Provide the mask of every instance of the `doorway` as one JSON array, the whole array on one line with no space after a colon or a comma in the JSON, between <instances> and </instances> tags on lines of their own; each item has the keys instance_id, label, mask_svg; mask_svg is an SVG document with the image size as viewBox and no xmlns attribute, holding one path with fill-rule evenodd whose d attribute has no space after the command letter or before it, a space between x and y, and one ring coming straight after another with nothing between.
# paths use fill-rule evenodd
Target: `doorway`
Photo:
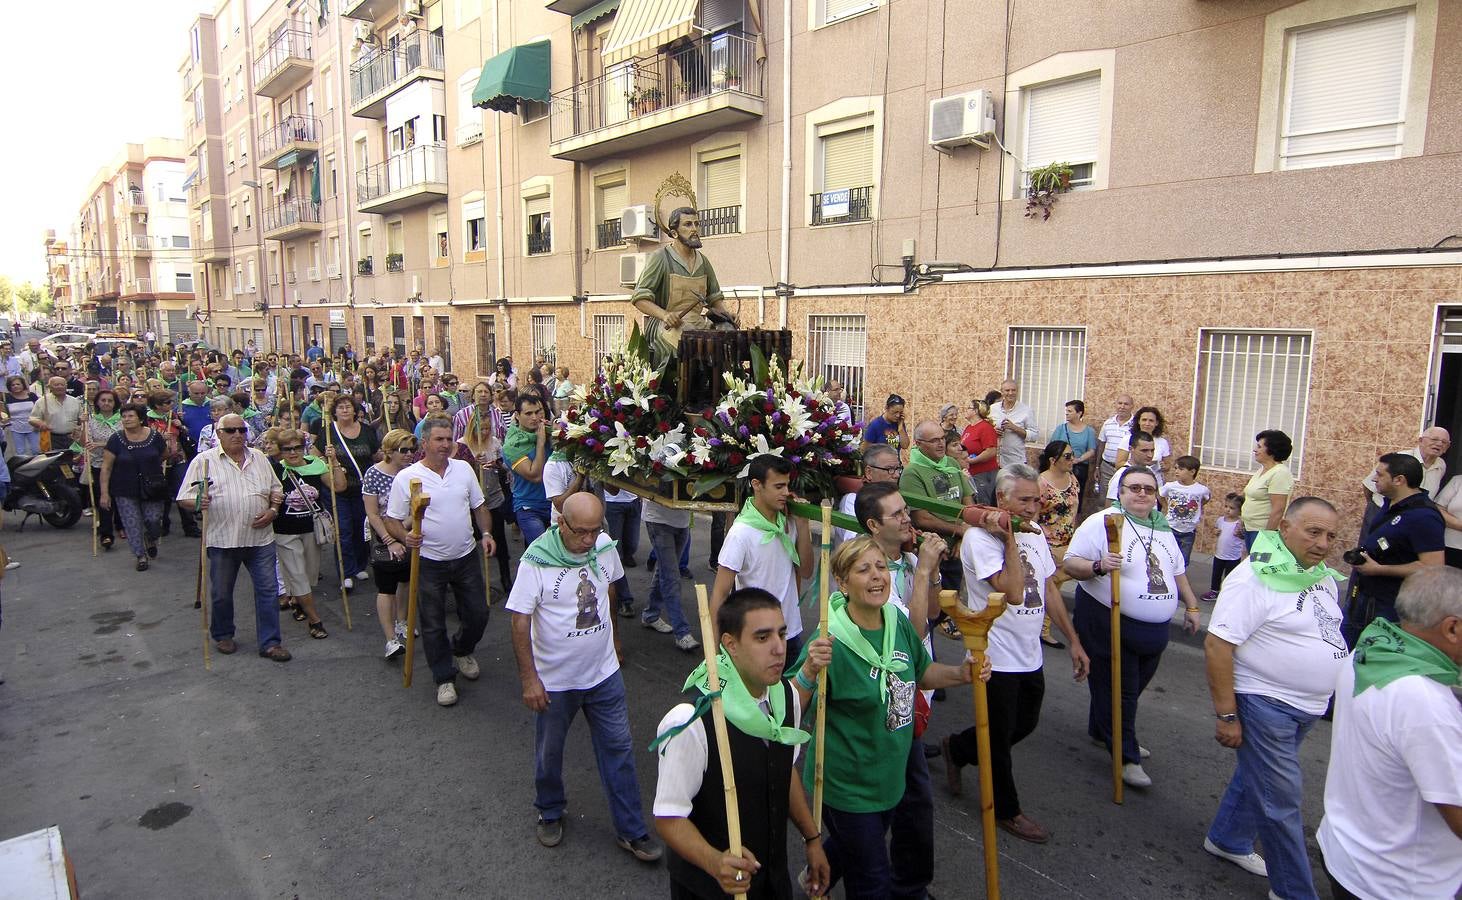
<instances>
[{"instance_id":1,"label":"doorway","mask_svg":"<svg viewBox=\"0 0 1462 900\"><path fill-rule=\"evenodd\" d=\"M1457 473L1462 462L1462 421L1462 306L1439 307L1436 331L1433 340L1434 354L1428 387L1427 410L1424 427L1434 425L1446 428L1453 437L1452 447L1445 457L1448 473Z\"/></svg>"}]
</instances>

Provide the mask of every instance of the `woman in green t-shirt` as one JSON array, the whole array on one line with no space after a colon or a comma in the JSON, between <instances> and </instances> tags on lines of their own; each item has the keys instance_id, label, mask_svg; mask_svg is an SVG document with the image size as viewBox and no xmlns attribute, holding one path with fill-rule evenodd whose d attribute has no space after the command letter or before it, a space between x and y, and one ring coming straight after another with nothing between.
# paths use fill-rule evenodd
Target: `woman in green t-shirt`
<instances>
[{"instance_id":1,"label":"woman in green t-shirt","mask_svg":"<svg viewBox=\"0 0 1462 900\"><path fill-rule=\"evenodd\" d=\"M828 833L825 844L834 884L842 877L846 898L922 897L933 875L933 802L922 742L914 738L916 692L970 683L971 667L933 663L910 619L889 602L891 582L885 554L866 534L842 544L832 559L833 575L844 591L834 595L828 631L833 635L826 679L827 703L823 817ZM816 676L827 656L828 640L816 630L801 658L794 684L805 706L814 698ZM928 591L944 549L941 542L931 540L918 565L908 606L921 619L928 606ZM815 781L815 748L805 755L805 783ZM892 829L892 852L886 841Z\"/></svg>"}]
</instances>

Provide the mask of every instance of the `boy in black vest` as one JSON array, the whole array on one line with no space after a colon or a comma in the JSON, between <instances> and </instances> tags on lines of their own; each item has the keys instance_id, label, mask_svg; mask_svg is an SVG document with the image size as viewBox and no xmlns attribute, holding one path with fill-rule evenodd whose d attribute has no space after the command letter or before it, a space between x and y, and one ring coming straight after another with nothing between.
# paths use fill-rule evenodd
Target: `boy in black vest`
<instances>
[{"instance_id":1,"label":"boy in black vest","mask_svg":"<svg viewBox=\"0 0 1462 900\"><path fill-rule=\"evenodd\" d=\"M806 843L809 895L822 897L831 874L795 764L798 746L810 739L800 728L800 703L782 678L786 662L786 627L779 600L763 589L747 588L732 592L716 612L721 649L718 665L739 809L743 846L740 856L730 854L719 745L707 714L711 708L704 662L684 684L689 702L674 707L658 725L656 743L660 757L654 811L657 830L667 846L672 900L720 898L727 894L788 900L793 896L788 864L786 824L789 817Z\"/></svg>"}]
</instances>

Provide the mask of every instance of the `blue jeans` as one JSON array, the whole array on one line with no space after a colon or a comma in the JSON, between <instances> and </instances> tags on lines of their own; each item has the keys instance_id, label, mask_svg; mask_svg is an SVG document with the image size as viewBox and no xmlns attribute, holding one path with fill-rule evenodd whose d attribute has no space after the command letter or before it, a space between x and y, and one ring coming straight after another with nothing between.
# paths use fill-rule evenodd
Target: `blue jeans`
<instances>
[{"instance_id":1,"label":"blue jeans","mask_svg":"<svg viewBox=\"0 0 1462 900\"><path fill-rule=\"evenodd\" d=\"M629 503L605 502L605 530L611 538L619 542L620 557L626 560L634 558L638 551L640 538L642 501L637 497Z\"/></svg>"},{"instance_id":2,"label":"blue jeans","mask_svg":"<svg viewBox=\"0 0 1462 900\"><path fill-rule=\"evenodd\" d=\"M934 863L932 794L923 743L914 739L906 763L905 790L899 803L891 809L873 813L850 813L824 805L824 821L828 833L824 843L831 870L831 884L842 878L846 900L886 900L890 898L925 898L928 884L932 881Z\"/></svg>"},{"instance_id":3,"label":"blue jeans","mask_svg":"<svg viewBox=\"0 0 1462 900\"><path fill-rule=\"evenodd\" d=\"M1256 837L1262 841L1271 891L1285 900L1316 900L1317 895L1306 847L1302 815L1302 771L1298 757L1300 744L1318 717L1262 695L1235 694L1243 734L1235 769L1207 836L1221 850L1242 855L1253 851Z\"/></svg>"},{"instance_id":4,"label":"blue jeans","mask_svg":"<svg viewBox=\"0 0 1462 900\"><path fill-rule=\"evenodd\" d=\"M369 569L369 551L364 535L366 516L362 493L358 491L346 491L336 495L335 503L338 507L340 547L345 577L353 578L355 573ZM329 510L329 497L322 496L323 508Z\"/></svg>"},{"instance_id":5,"label":"blue jeans","mask_svg":"<svg viewBox=\"0 0 1462 900\"><path fill-rule=\"evenodd\" d=\"M34 431L28 432L9 431L9 436L11 440L13 454L17 456L33 456L39 454L39 433Z\"/></svg>"},{"instance_id":6,"label":"blue jeans","mask_svg":"<svg viewBox=\"0 0 1462 900\"><path fill-rule=\"evenodd\" d=\"M679 560L679 569L683 572L689 570L690 564L690 547L691 541L687 540L684 548L681 552ZM652 548L648 560L652 562L658 562L658 554L653 545L652 539ZM652 523L646 523L647 527Z\"/></svg>"},{"instance_id":7,"label":"blue jeans","mask_svg":"<svg viewBox=\"0 0 1462 900\"><path fill-rule=\"evenodd\" d=\"M233 638L235 633L233 599L234 588L241 567L246 569L253 586L258 644L261 653L282 642L276 597L278 584L275 569L275 547L272 542L259 547L225 548L208 547L209 575L211 600L210 619L210 635L216 641Z\"/></svg>"},{"instance_id":8,"label":"blue jeans","mask_svg":"<svg viewBox=\"0 0 1462 900\"><path fill-rule=\"evenodd\" d=\"M1190 532L1183 532L1175 530L1172 533L1178 545L1186 567L1189 563L1196 536L1196 531Z\"/></svg>"},{"instance_id":9,"label":"blue jeans","mask_svg":"<svg viewBox=\"0 0 1462 900\"><path fill-rule=\"evenodd\" d=\"M641 614L642 621L651 622L662 617L673 627L676 639L691 633L691 628L685 618L682 603L679 572L674 565L661 565L655 570L653 583L647 604ZM646 523L655 554L662 559L674 560L687 551L690 540L689 528L679 528L655 522Z\"/></svg>"},{"instance_id":10,"label":"blue jeans","mask_svg":"<svg viewBox=\"0 0 1462 900\"><path fill-rule=\"evenodd\" d=\"M547 530L550 525L550 514L545 510L541 510L529 507L522 507L514 510L514 516L523 538L525 548L530 545Z\"/></svg>"},{"instance_id":11,"label":"blue jeans","mask_svg":"<svg viewBox=\"0 0 1462 900\"><path fill-rule=\"evenodd\" d=\"M1258 531L1250 530L1246 529L1243 536L1246 550L1250 550L1251 551L1259 533Z\"/></svg>"},{"instance_id":12,"label":"blue jeans","mask_svg":"<svg viewBox=\"0 0 1462 900\"><path fill-rule=\"evenodd\" d=\"M648 835L642 811L623 680L619 670L589 690L548 691L549 708L535 717L535 805L542 820L552 822L561 818L567 805L562 776L564 747L568 731L580 708L589 724L596 763L617 835L627 840L635 840Z\"/></svg>"}]
</instances>

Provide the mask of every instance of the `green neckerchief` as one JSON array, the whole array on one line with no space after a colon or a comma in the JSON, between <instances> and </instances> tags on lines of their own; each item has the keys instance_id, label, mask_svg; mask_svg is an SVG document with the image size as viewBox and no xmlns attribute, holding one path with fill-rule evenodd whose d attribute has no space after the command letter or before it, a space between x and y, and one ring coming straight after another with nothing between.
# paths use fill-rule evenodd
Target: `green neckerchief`
<instances>
[{"instance_id":1,"label":"green neckerchief","mask_svg":"<svg viewBox=\"0 0 1462 900\"><path fill-rule=\"evenodd\" d=\"M514 423L507 429L503 442L503 453L505 457L525 457L536 449L536 433L524 429Z\"/></svg>"},{"instance_id":2,"label":"green neckerchief","mask_svg":"<svg viewBox=\"0 0 1462 900\"><path fill-rule=\"evenodd\" d=\"M1155 531L1172 531L1165 515L1158 510L1155 506L1146 518L1139 518L1122 507L1119 501L1114 501L1111 508L1118 511L1135 524L1148 526Z\"/></svg>"},{"instance_id":3,"label":"green neckerchief","mask_svg":"<svg viewBox=\"0 0 1462 900\"><path fill-rule=\"evenodd\" d=\"M780 681L768 687L766 695L772 712L768 715L750 694L733 662L723 648L718 649L718 674L721 685L719 691L710 689L706 662L702 662L692 671L683 686L684 691L694 687L700 692L690 718L684 723L656 736L649 749L664 748L668 741L710 711L714 698L721 697L725 716L729 723L748 736L789 746L795 746L809 741L812 737L808 732L781 724L786 718L786 693Z\"/></svg>"},{"instance_id":4,"label":"green neckerchief","mask_svg":"<svg viewBox=\"0 0 1462 900\"><path fill-rule=\"evenodd\" d=\"M763 533L760 543L764 545L775 539L779 541L794 566L801 565L794 538L786 533L786 513L778 513L775 523L768 521L755 505L753 499L747 498L735 521L739 523L743 523Z\"/></svg>"},{"instance_id":5,"label":"green neckerchief","mask_svg":"<svg viewBox=\"0 0 1462 900\"><path fill-rule=\"evenodd\" d=\"M567 454L562 450L554 450L549 456L549 461L567 461Z\"/></svg>"},{"instance_id":6,"label":"green neckerchief","mask_svg":"<svg viewBox=\"0 0 1462 900\"><path fill-rule=\"evenodd\" d=\"M910 453L910 466L945 470L953 474L962 474L961 467L951 458L947 455L937 461L930 458L916 447Z\"/></svg>"},{"instance_id":7,"label":"green neckerchief","mask_svg":"<svg viewBox=\"0 0 1462 900\"><path fill-rule=\"evenodd\" d=\"M212 398L210 397L205 397L204 401L200 402L195 402L190 398L184 398L180 404L184 406L195 406L195 407L207 405Z\"/></svg>"},{"instance_id":8,"label":"green neckerchief","mask_svg":"<svg viewBox=\"0 0 1462 900\"><path fill-rule=\"evenodd\" d=\"M1341 579L1341 574L1327 566L1323 561L1310 569L1302 568L1292 553L1283 542L1277 531L1266 530L1259 533L1250 552L1250 563L1260 582L1270 589L1285 593L1295 593L1306 590L1327 578Z\"/></svg>"},{"instance_id":9,"label":"green neckerchief","mask_svg":"<svg viewBox=\"0 0 1462 900\"><path fill-rule=\"evenodd\" d=\"M324 475L328 470L326 462L318 457L306 457L306 461L303 465L297 466L292 465L280 459L280 464L284 469L293 474L299 476Z\"/></svg>"},{"instance_id":10,"label":"green neckerchief","mask_svg":"<svg viewBox=\"0 0 1462 900\"><path fill-rule=\"evenodd\" d=\"M92 418L97 421L108 427L115 428L120 424L120 412L115 412L110 415L106 415L99 413L93 413Z\"/></svg>"},{"instance_id":11,"label":"green neckerchief","mask_svg":"<svg viewBox=\"0 0 1462 900\"><path fill-rule=\"evenodd\" d=\"M255 406L249 406L243 410L242 416L246 419L258 417L263 414Z\"/></svg>"},{"instance_id":12,"label":"green neckerchief","mask_svg":"<svg viewBox=\"0 0 1462 900\"><path fill-rule=\"evenodd\" d=\"M908 562L902 554L896 560L886 560L886 566L893 577L900 577L899 586L900 598L906 606L911 598L905 592L905 588L912 588L912 577L917 567L917 562Z\"/></svg>"},{"instance_id":13,"label":"green neckerchief","mask_svg":"<svg viewBox=\"0 0 1462 900\"><path fill-rule=\"evenodd\" d=\"M1456 687L1462 679L1462 671L1439 649L1383 618L1377 618L1361 633L1352 655L1355 682L1353 694L1357 696L1370 687L1382 688L1393 681L1411 675L1423 676L1449 687Z\"/></svg>"},{"instance_id":14,"label":"green neckerchief","mask_svg":"<svg viewBox=\"0 0 1462 900\"><path fill-rule=\"evenodd\" d=\"M840 591L832 594L830 600L829 631L839 643L847 647L864 662L880 671L879 684L882 699L886 704L888 697L887 680L883 673L901 672L909 668L906 662L893 659L897 626L898 611L886 602L882 608L883 629L882 652L876 652L857 624L853 622L846 609L848 601L845 595Z\"/></svg>"},{"instance_id":15,"label":"green neckerchief","mask_svg":"<svg viewBox=\"0 0 1462 900\"><path fill-rule=\"evenodd\" d=\"M442 390L438 392L441 396L450 398L452 403L458 403L460 406L459 392L452 391L452 392Z\"/></svg>"},{"instance_id":16,"label":"green neckerchief","mask_svg":"<svg viewBox=\"0 0 1462 900\"><path fill-rule=\"evenodd\" d=\"M148 419L160 421L170 421L170 415L165 414L161 414L152 409L148 409L147 414Z\"/></svg>"},{"instance_id":17,"label":"green neckerchief","mask_svg":"<svg viewBox=\"0 0 1462 900\"><path fill-rule=\"evenodd\" d=\"M612 540L605 544L597 544L584 554L576 556L568 552L563 542L559 526L555 525L547 530L526 549L521 560L543 568L570 568L590 566L595 564L600 553L617 547L618 542Z\"/></svg>"}]
</instances>

